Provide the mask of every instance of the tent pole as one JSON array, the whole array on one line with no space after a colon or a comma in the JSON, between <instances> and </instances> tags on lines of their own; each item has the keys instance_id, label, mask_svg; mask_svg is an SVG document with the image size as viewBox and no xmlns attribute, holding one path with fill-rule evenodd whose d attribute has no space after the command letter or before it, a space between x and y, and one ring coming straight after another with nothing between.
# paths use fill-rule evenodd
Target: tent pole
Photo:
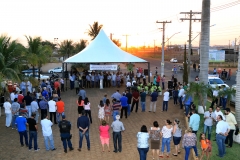
<instances>
[{"instance_id":1,"label":"tent pole","mask_svg":"<svg viewBox=\"0 0 240 160\"><path fill-rule=\"evenodd\" d=\"M64 63L62 63L62 77L64 80Z\"/></svg>"},{"instance_id":2,"label":"tent pole","mask_svg":"<svg viewBox=\"0 0 240 160\"><path fill-rule=\"evenodd\" d=\"M150 62L146 62L148 63L148 83L150 83Z\"/></svg>"}]
</instances>

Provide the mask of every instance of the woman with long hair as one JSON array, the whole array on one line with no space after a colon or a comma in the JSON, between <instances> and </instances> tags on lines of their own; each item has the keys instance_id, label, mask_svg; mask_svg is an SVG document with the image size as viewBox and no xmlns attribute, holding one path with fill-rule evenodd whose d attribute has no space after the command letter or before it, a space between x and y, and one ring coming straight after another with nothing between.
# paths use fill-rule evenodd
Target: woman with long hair
<instances>
[{"instance_id":1,"label":"woman with long hair","mask_svg":"<svg viewBox=\"0 0 240 160\"><path fill-rule=\"evenodd\" d=\"M106 99L106 102L104 107L105 117L104 118L107 122L108 124L109 122L109 118L111 115L111 107L109 99Z\"/></svg>"},{"instance_id":2,"label":"woman with long hair","mask_svg":"<svg viewBox=\"0 0 240 160\"><path fill-rule=\"evenodd\" d=\"M149 144L148 142L149 138L149 134L147 130L147 128L144 124L141 128L140 132L137 133L137 148L140 156L140 160L144 160L148 159L145 157L147 157L147 153L149 150Z\"/></svg>"},{"instance_id":3,"label":"woman with long hair","mask_svg":"<svg viewBox=\"0 0 240 160\"><path fill-rule=\"evenodd\" d=\"M160 130L161 132L159 125L157 121L154 121L153 123L153 127L151 127L149 132L151 141L150 140L151 145L152 153L153 160L155 157L155 151L158 157L159 154L160 142L160 136L161 138Z\"/></svg>"},{"instance_id":4,"label":"woman with long hair","mask_svg":"<svg viewBox=\"0 0 240 160\"><path fill-rule=\"evenodd\" d=\"M98 117L100 121L100 124L102 120L104 120L105 113L104 108L104 104L102 100L100 100L100 104L98 106L99 110L98 115Z\"/></svg>"},{"instance_id":5,"label":"woman with long hair","mask_svg":"<svg viewBox=\"0 0 240 160\"><path fill-rule=\"evenodd\" d=\"M165 150L165 144L167 148L167 158L169 158L170 148L170 144L173 128L172 124L171 126L172 122L169 120L165 120L165 126L163 126L161 133L162 138L162 142L161 153L159 157L162 158L163 158L164 148Z\"/></svg>"},{"instance_id":6,"label":"woman with long hair","mask_svg":"<svg viewBox=\"0 0 240 160\"><path fill-rule=\"evenodd\" d=\"M77 99L78 111L79 117L81 114L83 109L84 110L83 106L84 104L84 99L83 101L82 96L79 96L78 101Z\"/></svg>"},{"instance_id":7,"label":"woman with long hair","mask_svg":"<svg viewBox=\"0 0 240 160\"><path fill-rule=\"evenodd\" d=\"M86 97L84 101L84 109L87 117L88 115L91 123L92 123L91 111L90 108L91 110L90 105L91 105L88 99L88 97Z\"/></svg>"},{"instance_id":8,"label":"woman with long hair","mask_svg":"<svg viewBox=\"0 0 240 160\"><path fill-rule=\"evenodd\" d=\"M180 125L180 121L177 119L174 120L173 133L173 140L175 148L175 153L173 153L173 156L177 156L178 154L179 152L180 154L180 145L179 145L181 140L182 134L182 130Z\"/></svg>"}]
</instances>

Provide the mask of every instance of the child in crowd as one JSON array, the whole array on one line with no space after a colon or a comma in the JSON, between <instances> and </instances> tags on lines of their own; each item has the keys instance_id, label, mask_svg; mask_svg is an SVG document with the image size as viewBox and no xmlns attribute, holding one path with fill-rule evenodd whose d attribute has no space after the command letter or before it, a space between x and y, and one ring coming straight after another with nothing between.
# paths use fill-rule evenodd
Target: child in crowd
<instances>
[{"instance_id":1,"label":"child in crowd","mask_svg":"<svg viewBox=\"0 0 240 160\"><path fill-rule=\"evenodd\" d=\"M104 108L104 104L102 100L100 100L100 104L98 106L99 110L98 115L98 117L100 121L100 124L102 120L104 120L105 113Z\"/></svg>"},{"instance_id":2,"label":"child in crowd","mask_svg":"<svg viewBox=\"0 0 240 160\"><path fill-rule=\"evenodd\" d=\"M202 152L200 159L201 160L202 160L204 155L206 155L207 159L208 160L209 160L209 158L211 154L211 150L212 146L211 148L211 143L207 138L206 140L205 135L206 134L202 133L200 135L200 141Z\"/></svg>"}]
</instances>

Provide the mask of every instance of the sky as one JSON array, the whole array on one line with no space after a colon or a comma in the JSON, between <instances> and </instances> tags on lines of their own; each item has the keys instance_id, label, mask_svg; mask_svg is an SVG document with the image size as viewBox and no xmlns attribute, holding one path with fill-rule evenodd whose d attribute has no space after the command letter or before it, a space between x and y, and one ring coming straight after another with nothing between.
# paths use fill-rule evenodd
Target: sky
<instances>
[{"instance_id":1,"label":"sky","mask_svg":"<svg viewBox=\"0 0 240 160\"><path fill-rule=\"evenodd\" d=\"M23 35L32 36L41 36L43 40L48 40L53 42L54 38L58 38L58 43L66 39L70 39L76 42L81 39L85 39L90 41L90 37L86 33L89 28L89 23L91 26L95 20L102 24L104 30L108 35L113 34L113 39L119 39L123 48L126 43L126 37L122 35L128 35L128 46L153 46L155 41L155 46L160 46L162 39L162 33L161 29L163 25L155 21L171 21L172 23L167 24L165 33L166 39L176 33L169 41L170 44L183 44L188 41L189 24L188 20L182 22L179 18L184 18L185 14L180 14L180 12L188 12L191 10L197 12L201 12L202 0L89 0L85 1L81 0L43 0L39 1L33 0L8 0L1 2L0 19L1 21L0 34L6 34L14 39L18 39L19 42L26 44L26 39ZM240 39L240 3L230 8L214 12L211 12L211 20L210 24L215 26L211 28L210 45L228 45L230 40L231 45L235 38ZM211 8L222 6L239 0L211 0ZM192 27L193 38L198 35L201 30L201 22L193 22ZM193 46L198 46L199 42L199 36L192 43ZM195 15L194 18L201 18L201 15Z\"/></svg>"}]
</instances>

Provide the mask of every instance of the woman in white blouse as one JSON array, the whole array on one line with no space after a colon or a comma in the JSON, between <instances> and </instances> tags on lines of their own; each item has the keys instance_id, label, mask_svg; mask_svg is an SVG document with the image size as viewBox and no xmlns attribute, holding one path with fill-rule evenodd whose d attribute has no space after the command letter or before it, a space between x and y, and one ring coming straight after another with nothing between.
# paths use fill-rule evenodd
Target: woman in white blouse
<instances>
[{"instance_id":1,"label":"woman in white blouse","mask_svg":"<svg viewBox=\"0 0 240 160\"><path fill-rule=\"evenodd\" d=\"M173 126L171 124L173 123L169 120L165 120L165 126L163 126L161 133L162 138L162 142L161 153L159 157L162 158L163 158L164 148L165 150L165 144L167 148L167 158L169 158L170 148L170 144L173 130Z\"/></svg>"},{"instance_id":2,"label":"woman in white blouse","mask_svg":"<svg viewBox=\"0 0 240 160\"><path fill-rule=\"evenodd\" d=\"M84 100L84 109L87 117L88 114L91 124L92 122L92 120L90 107L90 103L88 99L88 98L87 96Z\"/></svg>"},{"instance_id":3,"label":"woman in white blouse","mask_svg":"<svg viewBox=\"0 0 240 160\"><path fill-rule=\"evenodd\" d=\"M140 157L140 160L144 160L148 159L145 157L147 157L147 153L149 150L149 144L148 142L149 138L149 134L147 130L147 128L144 124L141 128L140 132L137 133L137 142L138 142L137 146Z\"/></svg>"}]
</instances>

